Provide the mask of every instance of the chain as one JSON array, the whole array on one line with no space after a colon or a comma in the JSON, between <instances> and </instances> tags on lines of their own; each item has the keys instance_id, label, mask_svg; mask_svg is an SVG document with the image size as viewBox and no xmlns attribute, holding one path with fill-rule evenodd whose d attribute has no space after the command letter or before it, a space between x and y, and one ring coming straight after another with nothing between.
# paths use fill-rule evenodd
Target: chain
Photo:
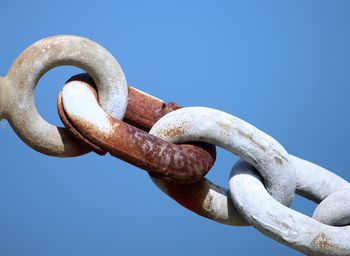
<instances>
[{"instance_id":1,"label":"chain","mask_svg":"<svg viewBox=\"0 0 350 256\"><path fill-rule=\"evenodd\" d=\"M125 77L118 63L108 51L94 42L84 38L73 36L55 36L40 41L27 48L16 60L5 77L0 78L0 119L7 119L19 137L32 148L47 155L62 157L78 156L91 151L102 155L108 153L148 171L153 182L164 192L183 206L200 215L220 223L236 226L244 226L251 225L266 235L299 251L311 255L350 255L350 184L335 174L317 165L289 154L275 139L248 123L232 115L214 109L202 107L192 107L182 108L175 103L167 103L127 85ZM81 74L73 77L67 81L58 97L58 110L60 117L66 128L56 127L48 123L39 115L34 102L34 90L41 76L49 70L60 65L74 65L86 70L88 74ZM204 178L215 162L216 154L215 145L223 148L242 158L232 168L229 178L229 189L223 188ZM312 218L289 208L295 193L319 203L313 214Z\"/></svg>"},{"instance_id":2,"label":"chain","mask_svg":"<svg viewBox=\"0 0 350 256\"><path fill-rule=\"evenodd\" d=\"M209 145L201 144L196 146L188 144L177 145L158 138L140 129L107 115L98 104L97 95L93 88L95 83L86 76L80 79L73 78L65 85L58 99L58 108L61 119L66 126L84 143L90 145L96 152L108 152L115 156L156 175L160 175L163 179L179 183L185 183L198 181L207 173L214 163L216 154L215 147ZM136 91L131 88L130 102L143 101L142 107L145 108L155 102L159 104L160 100L152 98L144 94L138 92L139 100L135 98ZM127 111L127 116L132 115L134 116L125 120L133 119L136 124L138 119L133 113L133 111ZM175 104L170 104L165 112L172 110L180 107ZM155 122L150 122L151 126L143 125L147 131ZM143 118L149 121L148 115L144 113ZM146 104L144 98L152 103Z\"/></svg>"},{"instance_id":3,"label":"chain","mask_svg":"<svg viewBox=\"0 0 350 256\"><path fill-rule=\"evenodd\" d=\"M192 186L200 197L190 197L194 202L188 203L188 198L173 185L159 179L154 179L156 185L181 204L198 213L221 223L232 225L252 225L265 234L300 251L310 255L350 255L350 228L349 224L350 208L350 196L349 192L350 184L336 175L314 164L291 155L281 155L282 151L272 138L246 123L238 118L214 109L197 107L181 109L168 114L157 122L149 132L171 142L183 142L189 140L205 141L221 146L245 159L235 164L230 175L229 190L219 187L207 180L203 180L199 186ZM322 202L315 210L314 218L310 218L287 207L278 202L278 197L274 198L266 178L260 163L265 163L266 159L261 157L265 152L269 152L268 157L272 158L269 163L279 165L280 172L276 175L283 180L287 177L293 179L290 172L295 176L291 183L298 194L302 195L316 202ZM167 130L182 129L182 134L168 136ZM260 152L253 152L250 145L260 145ZM331 206L335 207L334 214L327 209ZM326 225L331 224L341 224L341 227ZM190 187L186 187L187 192L192 191ZM282 194L284 188L280 187ZM201 128L205 122L205 128ZM322 223L323 219L328 221Z\"/></svg>"}]
</instances>

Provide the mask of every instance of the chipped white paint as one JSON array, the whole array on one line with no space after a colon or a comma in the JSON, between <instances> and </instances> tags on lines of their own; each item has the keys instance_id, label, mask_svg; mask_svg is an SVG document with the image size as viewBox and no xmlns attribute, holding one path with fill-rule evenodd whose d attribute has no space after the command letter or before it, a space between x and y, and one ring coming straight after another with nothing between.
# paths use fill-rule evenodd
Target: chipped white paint
<instances>
[{"instance_id":1,"label":"chipped white paint","mask_svg":"<svg viewBox=\"0 0 350 256\"><path fill-rule=\"evenodd\" d=\"M98 103L95 95L93 91L82 82L77 81L73 81L66 84L65 85L62 90L62 102L65 110L68 117L72 119L78 119L86 123L89 127L94 127L100 131L106 133L113 131L113 127L109 120L108 115L101 108Z\"/></svg>"},{"instance_id":2,"label":"chipped white paint","mask_svg":"<svg viewBox=\"0 0 350 256\"><path fill-rule=\"evenodd\" d=\"M46 38L37 42L25 50L15 61L6 76L0 80L0 86L1 92L0 101L0 118L6 118L21 139L37 151L54 156L74 156L86 153L86 148L81 146L68 134L64 128L58 128L44 120L37 111L34 100L34 91L38 81L43 74L54 67L65 65L71 65L79 67L83 69L91 75L97 85L99 96L99 101L104 111L108 114L116 118L122 118L126 109L127 101L127 86L125 77L118 63L108 51L96 43L88 39L75 36L64 35Z\"/></svg>"},{"instance_id":3,"label":"chipped white paint","mask_svg":"<svg viewBox=\"0 0 350 256\"><path fill-rule=\"evenodd\" d=\"M200 141L218 145L239 156L254 165L259 171L264 178L265 184L269 192L279 201L286 205L290 205L294 196L296 185L296 180L294 167L285 149L274 139L260 130L244 121L236 117L217 110L203 107L191 107L179 109L166 115L157 122L152 128L150 133L156 136L171 142Z\"/></svg>"},{"instance_id":4,"label":"chipped white paint","mask_svg":"<svg viewBox=\"0 0 350 256\"><path fill-rule=\"evenodd\" d=\"M210 189L207 194L203 203L204 210L209 211L213 213L222 212L223 216L228 216L229 214L227 205L227 201L225 202L226 195L222 193L218 193L218 192L212 189ZM213 202L213 199L215 199L215 202ZM217 218L217 216L215 216L213 217Z\"/></svg>"},{"instance_id":5,"label":"chipped white paint","mask_svg":"<svg viewBox=\"0 0 350 256\"><path fill-rule=\"evenodd\" d=\"M293 210L281 204L277 201L268 193L260 179L254 171L254 167L248 163L240 160L233 168L230 177L229 184L232 199L239 211L248 222L266 235L299 251L311 255L337 255L350 256L350 226L340 227L335 227L324 224L303 214ZM329 185L325 182L324 186Z\"/></svg>"}]
</instances>

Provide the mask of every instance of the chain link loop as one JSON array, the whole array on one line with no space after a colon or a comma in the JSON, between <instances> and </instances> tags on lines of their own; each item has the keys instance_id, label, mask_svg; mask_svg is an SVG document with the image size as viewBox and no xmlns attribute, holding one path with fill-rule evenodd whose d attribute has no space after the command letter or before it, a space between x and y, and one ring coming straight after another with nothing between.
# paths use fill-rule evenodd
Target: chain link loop
<instances>
[{"instance_id":1,"label":"chain link loop","mask_svg":"<svg viewBox=\"0 0 350 256\"><path fill-rule=\"evenodd\" d=\"M288 206L291 204L295 192L296 184L295 169L285 149L275 140L255 127L236 117L218 110L202 107L188 107L171 112L159 120L151 129L150 133L170 142L179 143L189 141L196 141L205 142L219 146L239 156L254 165L264 178L265 185L270 193L280 202Z\"/></svg>"},{"instance_id":2,"label":"chain link loop","mask_svg":"<svg viewBox=\"0 0 350 256\"><path fill-rule=\"evenodd\" d=\"M275 200L266 190L261 179L256 173L254 167L248 163L240 160L233 168L229 180L231 197L238 210L246 220L264 234L301 252L311 255L341 255L346 256L350 255L350 246L349 242L350 234L350 226L338 227L329 226L298 212L286 207ZM322 186L328 186L327 182Z\"/></svg>"},{"instance_id":3,"label":"chain link loop","mask_svg":"<svg viewBox=\"0 0 350 256\"><path fill-rule=\"evenodd\" d=\"M74 36L56 36L41 40L26 49L16 60L11 67L6 77L2 78L1 83L3 97L1 107L2 117L7 119L20 138L31 147L36 150L49 155L64 157L81 155L87 152L85 147L81 147L73 137L64 129L56 127L46 122L40 115L35 107L34 98L34 90L41 76L49 70L55 67L65 65L71 65L79 67L87 71L95 80L99 93L100 104L105 111L116 118L122 118L126 109L127 101L127 89L126 80L122 71L118 63L110 53L101 46L94 42L85 38Z\"/></svg>"},{"instance_id":4,"label":"chain link loop","mask_svg":"<svg viewBox=\"0 0 350 256\"><path fill-rule=\"evenodd\" d=\"M172 182L181 183L192 183L203 178L211 168L215 161L216 154L215 147L209 146L204 144L200 145L192 145L188 144L178 145L164 141L144 131L106 114L97 102L97 94L91 86L85 82L79 81L69 81L63 88L58 100L61 103L58 108L64 110L59 112L63 121L82 143L86 143L99 153L105 151L136 166L141 168Z\"/></svg>"},{"instance_id":5,"label":"chain link loop","mask_svg":"<svg viewBox=\"0 0 350 256\"><path fill-rule=\"evenodd\" d=\"M230 182L230 192L204 179L199 185L190 184L193 188L186 187L186 192L195 191L195 196L188 194L161 180L152 178L156 185L179 203L201 215L219 222L232 225L246 225L245 221L254 226L265 234L300 251L314 255L350 255L350 247L348 243L350 236L350 227L337 228L328 226L304 215L294 211L278 202L266 183L267 175L262 173L261 168L257 163L259 155L264 163L266 159L261 156L261 152L254 152L255 161L251 161L249 148L244 141L248 138L254 144L268 145L272 148L268 155L273 157L272 152L280 156L280 152L271 146L277 143L255 128L248 125L243 121L226 113L217 110L199 107L191 107L174 111L159 120L149 132L173 143L191 140L209 142L223 147L228 150L237 154L248 162L240 160L235 166ZM289 164L295 168L296 174L296 192L318 202L324 200L324 206L321 202L317 213L318 218L326 218L348 224L349 216L349 203L342 206L338 204L349 199L350 184L336 175L314 164L291 155L287 155L282 158L288 160ZM337 206L335 215L329 212L323 216L332 203L333 207ZM279 168L280 175L275 178L274 182L285 175L287 169ZM241 130L247 132L251 136L233 137ZM181 129L181 133L174 134L169 131ZM333 195L339 201L332 200ZM257 170L261 175L252 172ZM269 163L274 162L267 159ZM231 204L231 197L234 204ZM248 174L249 178L245 178Z\"/></svg>"}]
</instances>

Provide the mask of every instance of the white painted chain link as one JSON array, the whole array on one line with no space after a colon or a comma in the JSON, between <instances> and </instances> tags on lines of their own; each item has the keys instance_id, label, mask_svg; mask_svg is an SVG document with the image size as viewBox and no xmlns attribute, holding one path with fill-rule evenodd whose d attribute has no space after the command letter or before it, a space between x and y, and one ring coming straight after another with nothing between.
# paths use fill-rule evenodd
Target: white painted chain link
<instances>
[{"instance_id":1,"label":"white painted chain link","mask_svg":"<svg viewBox=\"0 0 350 256\"><path fill-rule=\"evenodd\" d=\"M288 154L276 141L256 128L238 118L223 112L213 109L201 107L190 107L174 111L161 118L149 132L167 141L178 143L189 141L199 141L211 143L222 147L239 156L246 161L240 160L233 168L230 178L230 187L229 192L206 180L202 186L201 198L192 198L201 201L194 205L201 205L202 209L191 209L198 213L221 223L233 225L245 225L244 220L265 234L299 251L312 255L350 255L350 226L336 227L325 224L349 225L350 209L349 205L350 199L349 191L350 184L336 175L314 164ZM280 203L281 197L273 197L286 192L282 190L274 190L272 179L282 181L287 186L297 193L317 202L323 201L316 210L313 219L289 208ZM172 190L172 185L154 177L153 180L163 191L176 199L176 192ZM261 168L268 165L270 169ZM329 207L333 207L333 211L329 211ZM175 133L171 130L182 131ZM270 170L275 171L266 175ZM325 221L324 225L321 221Z\"/></svg>"},{"instance_id":2,"label":"white painted chain link","mask_svg":"<svg viewBox=\"0 0 350 256\"><path fill-rule=\"evenodd\" d=\"M94 42L85 38L74 36L54 36L39 41L27 48L16 60L11 67L7 75L0 80L0 120L4 118L8 120L11 125L18 135L24 141L34 149L43 153L55 156L76 156L86 153L86 147L81 147L65 129L57 127L46 122L40 115L35 107L34 96L34 91L39 80L46 72L55 67L66 65L71 65L79 67L87 71L95 80L98 88L100 104L105 111L112 116L119 119L123 117L127 104L127 86L125 77L118 63L115 59L106 49Z\"/></svg>"},{"instance_id":3,"label":"white painted chain link","mask_svg":"<svg viewBox=\"0 0 350 256\"><path fill-rule=\"evenodd\" d=\"M233 166L229 180L229 189L222 188L205 179L192 184L180 185L152 176L152 180L158 187L185 207L203 216L224 224L239 226L252 225L264 234L301 252L311 255L350 255L350 184L333 173L317 165L291 155L273 138L246 122L232 115L213 109L201 107L190 107L174 111L161 118L151 129L151 134L172 143L203 142L219 146L242 158ZM112 130L119 126L110 120L122 118L126 110L128 95L125 77L118 63L109 52L97 44L87 39L74 36L56 36L39 41L24 51L11 67L6 77L0 78L0 120L6 118L20 137L35 150L54 156L73 156L86 153L86 147L81 147L65 129L55 127L41 118L34 104L34 91L37 83L41 76L50 69L62 65L73 65L85 69L92 77L97 84L100 108L91 89L86 90L84 82L73 88L74 84L62 93L62 100L64 107L70 115L86 124L95 124L96 135L105 134L106 127ZM295 192L318 203L312 218L288 208L292 202ZM81 109L79 102L87 99L86 109Z\"/></svg>"}]
</instances>

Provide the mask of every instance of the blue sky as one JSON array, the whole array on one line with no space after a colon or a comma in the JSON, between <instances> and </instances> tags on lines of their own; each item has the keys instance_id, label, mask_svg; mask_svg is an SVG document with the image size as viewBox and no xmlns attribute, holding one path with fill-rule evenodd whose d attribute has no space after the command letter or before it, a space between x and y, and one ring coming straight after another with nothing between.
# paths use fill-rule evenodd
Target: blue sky
<instances>
[{"instance_id":1,"label":"blue sky","mask_svg":"<svg viewBox=\"0 0 350 256\"><path fill-rule=\"evenodd\" d=\"M206 106L226 111L247 121L277 139L290 153L319 164L350 180L348 163L350 91L350 29L350 1L344 1L100 1L14 1L2 1L0 7L0 26L2 36L0 42L0 75L5 76L12 62L27 46L44 37L59 34L73 34L90 38L105 47L117 58L125 73L129 84L167 101L174 101L184 106ZM301 255L296 252L262 235L252 227L244 228L225 226L197 216L178 205L154 186L145 172L110 156L101 157L92 153L78 158L60 159L46 156L36 152L20 141L6 121L1 121L0 126L1 147L0 152L0 255L12 256L49 255L189 255ZM36 104L43 117L56 125L62 125L55 110L57 94L66 80L80 70L72 67L61 67L50 71L41 79L36 91ZM222 186L227 186L228 174L237 157L218 149L218 160L208 177ZM297 196L293 207L311 216L315 204Z\"/></svg>"}]
</instances>

